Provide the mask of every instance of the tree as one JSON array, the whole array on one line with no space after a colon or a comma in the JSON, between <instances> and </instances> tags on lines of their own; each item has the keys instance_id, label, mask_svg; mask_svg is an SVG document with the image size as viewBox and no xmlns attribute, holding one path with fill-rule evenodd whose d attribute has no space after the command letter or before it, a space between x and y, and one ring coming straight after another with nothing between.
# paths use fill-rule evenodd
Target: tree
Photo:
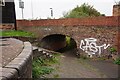
<instances>
[{"instance_id":1,"label":"tree","mask_svg":"<svg viewBox=\"0 0 120 80\"><path fill-rule=\"evenodd\" d=\"M115 0L116 5L120 5L120 1L116 2Z\"/></svg>"},{"instance_id":2,"label":"tree","mask_svg":"<svg viewBox=\"0 0 120 80\"><path fill-rule=\"evenodd\" d=\"M91 17L102 16L106 16L104 14L100 14L100 12L99 12L94 8L92 8L94 7L89 5L85 3L80 6L77 5L77 7L70 11L66 13L63 13L63 17L66 18L76 18L87 17Z\"/></svg>"}]
</instances>

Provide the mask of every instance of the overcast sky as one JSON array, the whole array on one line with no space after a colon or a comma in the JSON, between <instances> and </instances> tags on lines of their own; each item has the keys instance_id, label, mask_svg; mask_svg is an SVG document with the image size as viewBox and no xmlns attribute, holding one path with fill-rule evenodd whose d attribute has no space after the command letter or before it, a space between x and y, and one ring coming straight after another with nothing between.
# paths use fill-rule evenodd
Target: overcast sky
<instances>
[{"instance_id":1,"label":"overcast sky","mask_svg":"<svg viewBox=\"0 0 120 80\"><path fill-rule=\"evenodd\" d=\"M74 8L78 5L80 5L84 3L88 3L90 5L95 6L93 7L99 11L99 12L108 16L112 16L112 10L114 3L115 5L115 1L117 2L120 1L120 0L25 0L21 0L24 1L24 18L27 19L33 19L31 18L36 19L36 18L40 19L38 18L47 19L45 18L50 17L51 14L50 9L51 7L53 10L53 15L55 19L56 17L56 19L60 17L62 17L63 13L68 11ZM19 0L14 0L15 2L16 13L16 17L17 19L21 19L22 17L22 16L21 8L19 8ZM32 15L32 11L33 13L33 18ZM33 7L33 12L32 10Z\"/></svg>"}]
</instances>

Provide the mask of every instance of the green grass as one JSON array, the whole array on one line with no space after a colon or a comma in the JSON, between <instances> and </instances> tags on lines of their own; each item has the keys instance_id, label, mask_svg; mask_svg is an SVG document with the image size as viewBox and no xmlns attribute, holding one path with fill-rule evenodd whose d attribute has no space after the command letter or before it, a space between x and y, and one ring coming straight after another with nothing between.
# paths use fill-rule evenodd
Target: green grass
<instances>
[{"instance_id":1,"label":"green grass","mask_svg":"<svg viewBox=\"0 0 120 80\"><path fill-rule=\"evenodd\" d=\"M22 37L32 37L36 36L32 33L24 31L16 30L18 31L13 30L9 30L7 31L2 31L0 32L0 36L9 36L7 37L11 36Z\"/></svg>"},{"instance_id":2,"label":"green grass","mask_svg":"<svg viewBox=\"0 0 120 80\"><path fill-rule=\"evenodd\" d=\"M56 70L50 66L53 64L59 63L58 62L58 57L57 59L58 55L54 55L54 57L52 58L48 58L44 59L41 57L40 57L33 59L32 66L33 67L32 70L32 75L34 79L38 79L45 75L45 74L49 74L53 71Z\"/></svg>"},{"instance_id":3,"label":"green grass","mask_svg":"<svg viewBox=\"0 0 120 80\"><path fill-rule=\"evenodd\" d=\"M47 61L41 58L38 58L34 59L32 64L33 68L32 71L32 75L34 79L38 79L39 78L43 75L51 73L54 69L49 67L48 66Z\"/></svg>"}]
</instances>

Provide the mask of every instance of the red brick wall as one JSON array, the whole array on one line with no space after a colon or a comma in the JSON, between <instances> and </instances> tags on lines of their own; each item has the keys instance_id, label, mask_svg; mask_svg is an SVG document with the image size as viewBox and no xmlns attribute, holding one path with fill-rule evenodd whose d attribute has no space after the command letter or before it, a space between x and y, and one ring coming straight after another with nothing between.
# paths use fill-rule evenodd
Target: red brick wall
<instances>
[{"instance_id":1,"label":"red brick wall","mask_svg":"<svg viewBox=\"0 0 120 80\"><path fill-rule=\"evenodd\" d=\"M0 24L0 29L5 30L13 30L14 28L14 24L10 23L8 24Z\"/></svg>"},{"instance_id":2,"label":"red brick wall","mask_svg":"<svg viewBox=\"0 0 120 80\"><path fill-rule=\"evenodd\" d=\"M118 38L118 46L119 56L120 54L120 29L119 27Z\"/></svg>"},{"instance_id":3,"label":"red brick wall","mask_svg":"<svg viewBox=\"0 0 120 80\"><path fill-rule=\"evenodd\" d=\"M100 26L118 26L118 21L119 23L118 19L119 18L114 16L111 16L107 17L99 17L85 18L74 18L60 19L48 19L34 20L17 20L17 24L18 28L21 26L27 26L25 27L30 26L73 26L80 25L84 26L82 25L87 26L97 26L95 25ZM119 24L120 26L120 23Z\"/></svg>"},{"instance_id":4,"label":"red brick wall","mask_svg":"<svg viewBox=\"0 0 120 80\"><path fill-rule=\"evenodd\" d=\"M53 34L60 34L67 35L71 37L76 41L77 45L77 46L79 49L80 41L86 38L94 38L98 39L98 43L96 44L100 45L105 44L109 44L114 47L119 47L116 49L119 49L120 47L120 41L119 43L120 37L120 28L119 30L120 26L120 17L115 17L111 16L109 17L102 17L86 18L76 18L60 19L53 19L45 20L47 19L41 20L34 20L30 21L26 20L17 20L18 29L21 30L29 31L34 33L41 39L46 36ZM109 49L105 50L108 51L109 51Z\"/></svg>"}]
</instances>

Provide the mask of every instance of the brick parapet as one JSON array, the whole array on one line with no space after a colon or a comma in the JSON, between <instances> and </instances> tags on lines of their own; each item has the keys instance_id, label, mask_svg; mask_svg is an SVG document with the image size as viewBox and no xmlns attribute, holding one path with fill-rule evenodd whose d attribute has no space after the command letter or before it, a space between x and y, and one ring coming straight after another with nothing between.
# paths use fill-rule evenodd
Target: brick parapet
<instances>
[{"instance_id":1,"label":"brick parapet","mask_svg":"<svg viewBox=\"0 0 120 80\"><path fill-rule=\"evenodd\" d=\"M21 26L29 27L33 26L31 27L38 26L118 26L119 25L120 27L120 24L118 24L119 22L118 18L120 17L120 16L109 16L105 17L96 17L82 18L72 18L58 19L48 19L34 20L17 20L17 25L19 29Z\"/></svg>"}]
</instances>

